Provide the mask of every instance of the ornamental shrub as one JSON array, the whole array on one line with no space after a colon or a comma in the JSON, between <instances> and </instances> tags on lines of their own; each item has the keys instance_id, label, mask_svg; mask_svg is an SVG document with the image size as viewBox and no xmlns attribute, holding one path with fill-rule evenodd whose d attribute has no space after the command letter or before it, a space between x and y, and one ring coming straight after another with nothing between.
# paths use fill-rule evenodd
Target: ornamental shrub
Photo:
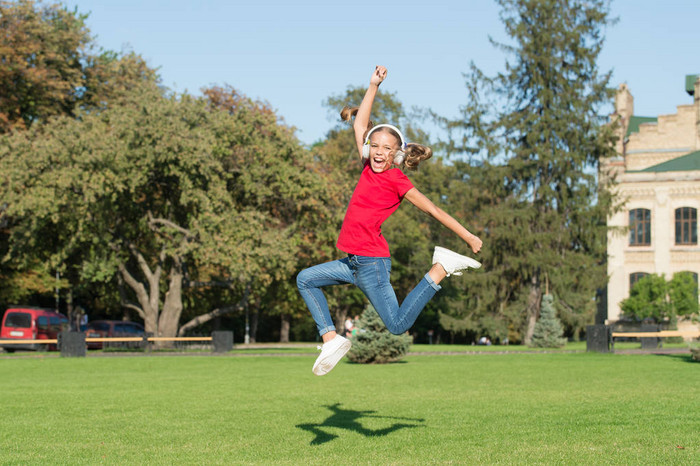
<instances>
[{"instance_id":1,"label":"ornamental shrub","mask_svg":"<svg viewBox=\"0 0 700 466\"><path fill-rule=\"evenodd\" d=\"M356 323L358 330L352 338L352 346L348 354L348 359L352 362L366 364L377 364L394 362L399 360L408 352L412 339L409 334L395 335L390 333L372 305L368 305Z\"/></svg>"},{"instance_id":2,"label":"ornamental shrub","mask_svg":"<svg viewBox=\"0 0 700 466\"><path fill-rule=\"evenodd\" d=\"M552 295L547 294L542 297L540 316L535 326L531 344L532 347L560 348L566 344L566 340L563 336L563 329L559 320L556 316Z\"/></svg>"}]
</instances>

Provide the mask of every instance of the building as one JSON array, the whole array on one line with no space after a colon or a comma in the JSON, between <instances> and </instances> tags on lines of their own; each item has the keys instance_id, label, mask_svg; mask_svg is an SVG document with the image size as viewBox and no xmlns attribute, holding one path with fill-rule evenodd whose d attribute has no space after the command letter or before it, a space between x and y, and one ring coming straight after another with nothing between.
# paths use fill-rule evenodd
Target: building
<instances>
[{"instance_id":1,"label":"building","mask_svg":"<svg viewBox=\"0 0 700 466\"><path fill-rule=\"evenodd\" d=\"M621 317L620 302L627 297L633 284L646 274L664 274L668 280L677 272L692 272L697 283L700 272L700 246L698 242L698 210L700 206L700 75L686 76L686 90L692 98L692 103L678 106L676 114L647 117L634 115L634 99L625 83L619 86L615 102L616 116L620 121L617 149L618 157L605 164L608 170L616 175L617 181L616 189L624 205L622 209L609 218L608 249L608 264L607 313L605 323L616 323ZM690 322L679 322L679 328L689 326Z\"/></svg>"}]
</instances>

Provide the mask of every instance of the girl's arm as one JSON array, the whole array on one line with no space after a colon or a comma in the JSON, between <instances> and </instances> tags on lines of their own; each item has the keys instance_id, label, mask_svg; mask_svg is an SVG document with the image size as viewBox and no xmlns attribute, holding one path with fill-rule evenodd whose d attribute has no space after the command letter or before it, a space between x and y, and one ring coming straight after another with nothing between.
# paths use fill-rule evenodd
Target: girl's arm
<instances>
[{"instance_id":1,"label":"girl's arm","mask_svg":"<svg viewBox=\"0 0 700 466\"><path fill-rule=\"evenodd\" d=\"M374 71L370 80L370 84L362 101L354 120L353 126L356 142L358 149L360 160L362 160L362 149L364 142L364 135L370 122L371 108L379 86L387 76L387 69L382 66L376 66Z\"/></svg>"},{"instance_id":2,"label":"girl's arm","mask_svg":"<svg viewBox=\"0 0 700 466\"><path fill-rule=\"evenodd\" d=\"M406 193L404 197L410 202L422 211L427 213L433 217L446 227L455 233L468 244L474 253L478 253L482 245L482 240L471 233L455 219L438 207L417 189L413 188Z\"/></svg>"}]
</instances>

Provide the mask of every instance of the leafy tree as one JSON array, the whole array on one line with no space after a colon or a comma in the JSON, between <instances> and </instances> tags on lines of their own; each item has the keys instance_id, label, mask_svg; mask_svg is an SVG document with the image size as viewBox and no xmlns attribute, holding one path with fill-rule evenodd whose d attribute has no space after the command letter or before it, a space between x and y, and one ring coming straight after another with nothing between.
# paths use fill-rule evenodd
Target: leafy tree
<instances>
[{"instance_id":1,"label":"leafy tree","mask_svg":"<svg viewBox=\"0 0 700 466\"><path fill-rule=\"evenodd\" d=\"M412 341L411 337L407 334L399 335L394 335L389 332L376 311L371 305L367 305L357 324L358 332L352 337L352 346L348 354L348 359L353 362L366 364L375 363L388 363L398 361L406 354Z\"/></svg>"},{"instance_id":2,"label":"leafy tree","mask_svg":"<svg viewBox=\"0 0 700 466\"><path fill-rule=\"evenodd\" d=\"M65 115L74 116L80 108L92 111L105 108L109 104L123 98L128 91L146 82L157 82L156 72L146 65L144 59L133 53L122 54L98 50L85 24L86 16L69 10L57 2L48 5L26 0L0 2L0 54L2 61L0 68L0 134L25 130L34 124ZM63 278L56 282L54 268L40 260L19 270L6 261L0 264L0 302L21 302L33 295L52 295L54 287L65 288L67 281ZM0 256L6 256L10 250L8 241L14 220L7 216L5 198L0 203ZM76 292L78 296L94 294L89 285L79 286L77 277L68 277L72 284L69 289L68 300Z\"/></svg>"},{"instance_id":3,"label":"leafy tree","mask_svg":"<svg viewBox=\"0 0 700 466\"><path fill-rule=\"evenodd\" d=\"M672 307L668 299L668 284L664 276L655 274L650 274L645 276L635 283L630 292L630 296L620 303L621 310L627 316L642 320L649 318L659 322L671 316L672 312Z\"/></svg>"},{"instance_id":4,"label":"leafy tree","mask_svg":"<svg viewBox=\"0 0 700 466\"><path fill-rule=\"evenodd\" d=\"M626 316L640 320L653 319L657 322L668 320L675 324L676 317L693 315L698 313L698 287L691 273L687 272L675 273L671 280L667 281L663 275L651 274L645 276L635 283L630 292L630 296L620 303L620 307Z\"/></svg>"},{"instance_id":5,"label":"leafy tree","mask_svg":"<svg viewBox=\"0 0 700 466\"><path fill-rule=\"evenodd\" d=\"M698 284L692 273L688 272L680 272L673 275L669 283L669 297L673 310L674 315L679 316L689 316L698 314L699 307L698 302Z\"/></svg>"},{"instance_id":6,"label":"leafy tree","mask_svg":"<svg viewBox=\"0 0 700 466\"><path fill-rule=\"evenodd\" d=\"M205 99L165 95L154 84L133 89L121 103L99 112L82 113L78 119L63 117L4 139L0 149L1 195L7 202L7 215L16 220L11 232L9 258L39 258L63 274L94 282L107 281L117 275L128 291L123 304L143 318L147 331L163 336L175 336L183 309L183 290L188 283L225 282L242 296L249 287L252 294L278 280L287 279L294 271L301 229L292 214L305 219L323 202L308 195L319 187L313 174L303 169L309 158L289 128L279 125L275 115L245 98L239 108L225 110Z\"/></svg>"},{"instance_id":7,"label":"leafy tree","mask_svg":"<svg viewBox=\"0 0 700 466\"><path fill-rule=\"evenodd\" d=\"M77 107L104 107L108 101L123 95L124 91L143 81L151 81L156 79L155 71L147 67L142 58L132 53L123 55L107 51L96 51L96 45L85 23L87 16L70 10L58 3L46 5L29 0L0 1L0 54L2 61L0 68L0 133L27 128L35 122L62 115L73 115Z\"/></svg>"},{"instance_id":8,"label":"leafy tree","mask_svg":"<svg viewBox=\"0 0 700 466\"><path fill-rule=\"evenodd\" d=\"M553 348L561 348L566 344L566 340L563 336L563 328L556 316L556 312L553 304L554 300L553 296L549 294L545 294L542 298L542 305L539 318L535 327L531 343L532 347Z\"/></svg>"},{"instance_id":9,"label":"leafy tree","mask_svg":"<svg viewBox=\"0 0 700 466\"><path fill-rule=\"evenodd\" d=\"M488 78L473 64L467 80L469 99L461 120L445 122L451 136L446 147L451 156L466 155L470 163L465 177L476 195L475 222L483 227L485 248L483 258L486 275L480 279L489 285L478 289L479 299L492 314L514 319L509 324L527 344L531 341L547 277L558 300L557 306L570 314L569 323L580 328L592 314L590 303L606 282L605 249L606 218L611 209L611 197L605 186L598 185L597 172L599 161L615 154L612 127L602 124L599 110L613 98L609 86L610 73L599 74L596 62L602 46L604 28L611 23L608 0L497 0L502 9L501 18L513 44L493 44L509 55L504 72Z\"/></svg>"}]
</instances>

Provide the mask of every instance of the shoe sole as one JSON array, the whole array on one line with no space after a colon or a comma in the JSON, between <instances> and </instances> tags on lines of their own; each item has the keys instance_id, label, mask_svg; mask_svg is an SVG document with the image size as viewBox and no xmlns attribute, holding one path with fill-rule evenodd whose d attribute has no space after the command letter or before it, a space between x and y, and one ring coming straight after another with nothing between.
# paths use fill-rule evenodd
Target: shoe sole
<instances>
[{"instance_id":1,"label":"shoe sole","mask_svg":"<svg viewBox=\"0 0 700 466\"><path fill-rule=\"evenodd\" d=\"M440 254L452 257L461 259L462 260L466 260L468 264L468 267L476 269L480 268L482 264L479 262L469 257L461 255L443 247L435 246L435 252L440 251ZM436 261L432 263L438 263Z\"/></svg>"},{"instance_id":2,"label":"shoe sole","mask_svg":"<svg viewBox=\"0 0 700 466\"><path fill-rule=\"evenodd\" d=\"M332 370L342 358L348 352L351 347L351 342L347 339L334 353L327 358L322 361L318 362L314 366L312 370L314 374L318 376L322 376L326 374Z\"/></svg>"}]
</instances>

